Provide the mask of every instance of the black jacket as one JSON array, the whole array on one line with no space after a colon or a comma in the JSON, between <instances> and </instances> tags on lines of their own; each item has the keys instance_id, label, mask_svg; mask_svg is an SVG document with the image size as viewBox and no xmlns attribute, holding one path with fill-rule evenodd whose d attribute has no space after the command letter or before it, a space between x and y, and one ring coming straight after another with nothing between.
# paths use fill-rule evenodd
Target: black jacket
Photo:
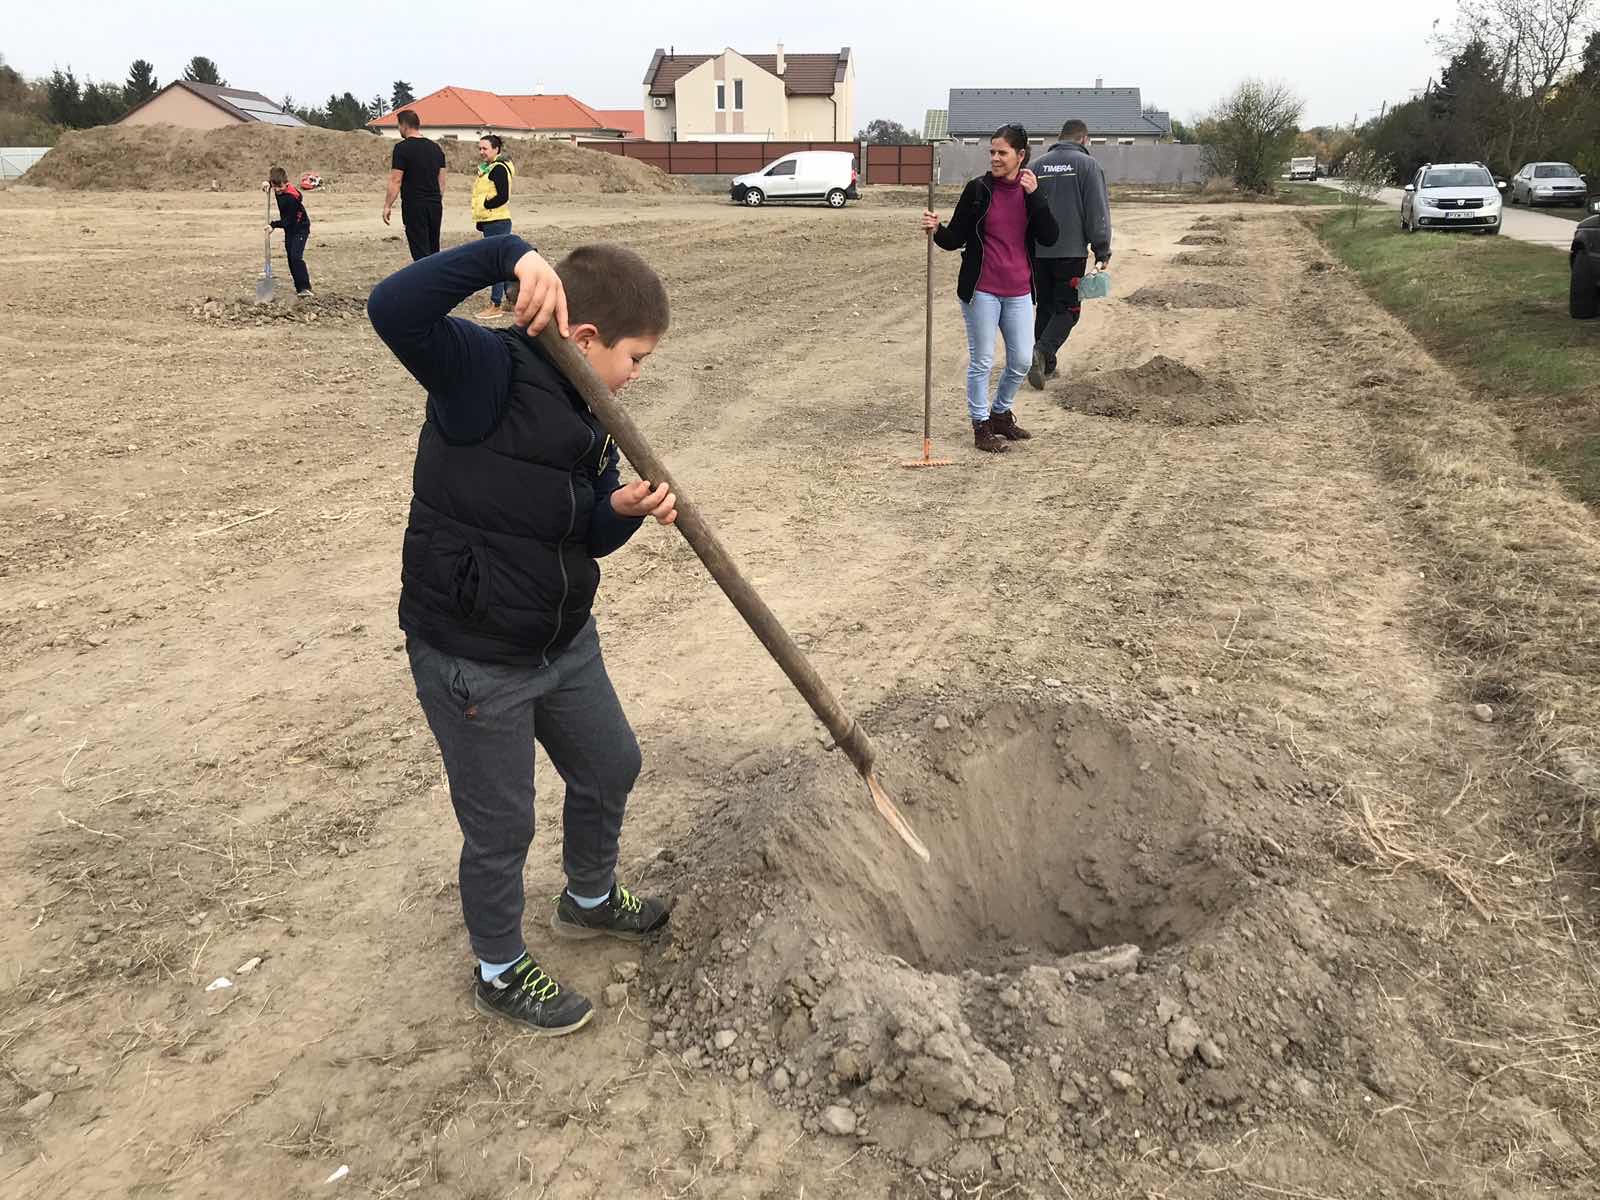
<instances>
[{"instance_id":1,"label":"black jacket","mask_svg":"<svg viewBox=\"0 0 1600 1200\"><path fill-rule=\"evenodd\" d=\"M601 574L590 547L590 523L605 476L616 471L616 448L578 395L532 341L516 329L499 331L511 356L510 386L504 409L487 436L465 443L452 441L431 414L419 437L410 514L402 552L401 628L444 652L475 660L524 665L545 665L563 650L588 619Z\"/></svg>"},{"instance_id":2,"label":"black jacket","mask_svg":"<svg viewBox=\"0 0 1600 1200\"><path fill-rule=\"evenodd\" d=\"M934 243L946 250L962 249L962 262L958 279L958 297L964 302L970 302L982 273L984 224L992 199L991 176L987 173L969 181L964 188L949 222L941 224L934 234ZM1050 209L1042 188L1036 188L1032 194L1024 193L1028 240L1034 244L1047 244L1056 242L1060 232L1058 224Z\"/></svg>"}]
</instances>

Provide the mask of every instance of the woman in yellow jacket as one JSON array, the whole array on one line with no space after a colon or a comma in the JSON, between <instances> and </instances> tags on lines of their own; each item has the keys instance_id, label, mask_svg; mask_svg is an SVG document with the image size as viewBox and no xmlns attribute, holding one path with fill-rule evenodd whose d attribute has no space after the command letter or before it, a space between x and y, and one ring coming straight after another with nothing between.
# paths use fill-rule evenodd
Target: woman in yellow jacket
<instances>
[{"instance_id":1,"label":"woman in yellow jacket","mask_svg":"<svg viewBox=\"0 0 1600 1200\"><path fill-rule=\"evenodd\" d=\"M502 140L498 135L487 134L479 139L477 148L481 160L471 193L472 214L476 227L485 238L506 235L512 232L509 204L511 184L515 171L513 164L501 156ZM482 320L510 310L501 308L507 288L505 282L497 282L492 286L489 306L476 315Z\"/></svg>"}]
</instances>

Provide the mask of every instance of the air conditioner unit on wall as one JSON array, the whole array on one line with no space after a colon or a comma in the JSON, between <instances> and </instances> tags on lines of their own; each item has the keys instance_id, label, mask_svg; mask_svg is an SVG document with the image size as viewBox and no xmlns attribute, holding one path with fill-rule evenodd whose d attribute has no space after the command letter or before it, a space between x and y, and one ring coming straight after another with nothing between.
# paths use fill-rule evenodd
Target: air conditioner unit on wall
<instances>
[{"instance_id":1,"label":"air conditioner unit on wall","mask_svg":"<svg viewBox=\"0 0 1600 1200\"><path fill-rule=\"evenodd\" d=\"M657 109L665 109L668 104L667 97L652 97L652 106Z\"/></svg>"}]
</instances>

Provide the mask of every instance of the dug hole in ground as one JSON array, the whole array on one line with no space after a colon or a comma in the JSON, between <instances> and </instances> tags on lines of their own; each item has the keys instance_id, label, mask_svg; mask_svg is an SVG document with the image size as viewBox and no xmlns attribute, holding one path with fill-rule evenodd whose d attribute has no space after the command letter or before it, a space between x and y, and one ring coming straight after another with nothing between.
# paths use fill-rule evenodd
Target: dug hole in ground
<instances>
[{"instance_id":1,"label":"dug hole in ground","mask_svg":"<svg viewBox=\"0 0 1600 1200\"><path fill-rule=\"evenodd\" d=\"M407 257L370 188L312 194L314 305L249 306L261 248L254 145L233 190L130 195L16 186L0 192L0 382L16 409L0 435L0 645L4 650L0 764L11 800L0 885L0 1191L7 1195L569 1196L1542 1198L1591 1195L1600 1145L1592 835L1600 552L1594 516L1521 461L1514 431L1330 263L1301 213L1259 205L1122 205L1112 298L1088 305L1058 381L1022 394L1018 417L1037 437L998 458L971 451L953 255L938 258L935 448L956 466L902 472L920 441L924 243L901 196L830 210L738 208L654 182L630 192L526 190L513 217L551 256L600 237L635 245L668 282L674 327L625 401L814 661L879 742L885 784L933 853L923 867L874 814L859 782L676 535L651 528L606 562L597 614L609 666L645 751L623 841L623 882L675 898L672 938L643 949L540 941L559 871L561 785L542 759L527 929L536 954L600 1010L581 1036L537 1042L474 1013L454 874L459 837L394 624L397 561L422 398L361 318L366 292ZM464 174L446 197L446 243L471 237Z\"/></svg>"}]
</instances>

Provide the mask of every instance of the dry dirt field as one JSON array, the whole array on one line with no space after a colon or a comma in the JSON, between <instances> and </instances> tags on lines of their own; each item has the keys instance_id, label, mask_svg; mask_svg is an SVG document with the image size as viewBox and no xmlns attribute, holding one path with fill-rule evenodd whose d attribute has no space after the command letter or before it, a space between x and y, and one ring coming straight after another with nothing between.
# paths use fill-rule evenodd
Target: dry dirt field
<instances>
[{"instance_id":1,"label":"dry dirt field","mask_svg":"<svg viewBox=\"0 0 1600 1200\"><path fill-rule=\"evenodd\" d=\"M816 663L879 741L890 787L934 854L920 867L875 818L845 764L674 532L651 528L606 564L597 613L610 667L646 753L623 842L624 881L675 897L674 937L644 951L546 946L532 942L551 972L598 999L600 1019L577 1038L535 1042L473 1013L454 874L459 839L395 626L399 547L422 397L364 324L366 290L405 259L372 194L313 195L315 305L266 317L244 305L259 267L259 195L0 192L0 679L0 765L7 831L0 853L0 1192L6 1196L859 1197L1337 1200L1593 1197L1600 1172L1600 1004L1592 956L1598 895L1584 829L1600 773L1584 775L1597 714L1552 738L1544 710L1465 652L1441 514L1473 512L1483 546L1596 555L1595 518L1522 469L1507 431L1326 259L1298 213L1260 206L1120 207L1113 300L1092 303L1069 347L1070 378L1020 401L1034 440L997 459L970 449L952 255L939 258L935 443L956 465L906 472L920 440L924 252L911 195L829 210L742 210L689 196L603 196L517 205L517 225L552 253L600 237L634 244L668 281L675 326L627 402ZM530 896L558 891L559 785L542 763ZM1483 620L1526 651L1551 632L1523 620L1536 589ZM1592 614L1595 577L1580 572L1542 602ZM1419 476L1398 448L1429 445L1443 467ZM1571 647L1592 654L1596 627L1578 620ZM468 235L459 195L445 235Z\"/></svg>"}]
</instances>

